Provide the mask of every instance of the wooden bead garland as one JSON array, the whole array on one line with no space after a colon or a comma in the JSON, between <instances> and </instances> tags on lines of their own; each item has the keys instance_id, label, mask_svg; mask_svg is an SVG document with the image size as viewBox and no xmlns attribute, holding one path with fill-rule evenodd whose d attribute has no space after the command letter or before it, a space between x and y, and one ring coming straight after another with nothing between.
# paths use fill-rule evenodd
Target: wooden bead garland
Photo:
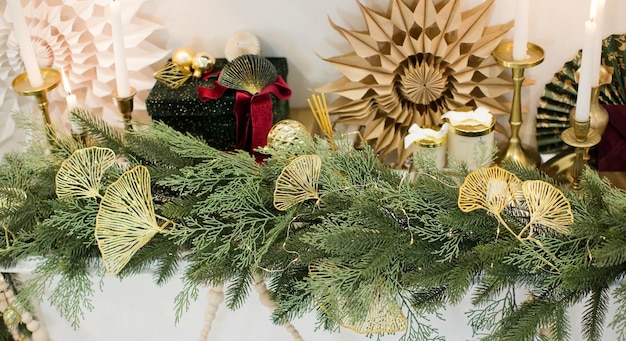
<instances>
[{"instance_id":1,"label":"wooden bead garland","mask_svg":"<svg viewBox=\"0 0 626 341\"><path fill-rule=\"evenodd\" d=\"M0 313L4 314L7 310L12 309L19 314L19 319L25 324L27 329L32 333L31 341L51 341L45 328L36 320L32 316L29 312L22 308L16 300L15 295L13 291L2 275L0 275ZM18 328L12 328L10 330L14 340L23 340L19 333Z\"/></svg>"},{"instance_id":2,"label":"wooden bead garland","mask_svg":"<svg viewBox=\"0 0 626 341\"><path fill-rule=\"evenodd\" d=\"M220 304L224 301L225 296L223 290L223 284L219 284L210 289L208 296L208 301L207 308L205 314L205 322L200 334L199 341L206 341L207 339Z\"/></svg>"},{"instance_id":3,"label":"wooden bead garland","mask_svg":"<svg viewBox=\"0 0 626 341\"><path fill-rule=\"evenodd\" d=\"M254 278L254 283L255 289L259 295L259 299L261 303L269 309L271 314L276 309L277 303L271 299L265 281L262 277L255 273ZM304 341L296 328L289 322L282 325L291 335L295 341Z\"/></svg>"}]
</instances>

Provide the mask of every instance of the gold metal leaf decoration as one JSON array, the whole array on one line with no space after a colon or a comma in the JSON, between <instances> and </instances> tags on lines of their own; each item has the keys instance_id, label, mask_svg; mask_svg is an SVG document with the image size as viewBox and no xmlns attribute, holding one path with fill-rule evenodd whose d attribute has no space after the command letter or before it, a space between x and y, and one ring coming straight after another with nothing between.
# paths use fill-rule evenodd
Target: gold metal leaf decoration
<instances>
[{"instance_id":1,"label":"gold metal leaf decoration","mask_svg":"<svg viewBox=\"0 0 626 341\"><path fill-rule=\"evenodd\" d=\"M55 180L56 184L56 193L59 198L68 197L86 198L91 197L101 197L99 192L103 175L106 170L114 164L116 157L115 153L111 149L98 147L90 147L77 150L63 162L57 172Z\"/></svg>"},{"instance_id":2,"label":"gold metal leaf decoration","mask_svg":"<svg viewBox=\"0 0 626 341\"><path fill-rule=\"evenodd\" d=\"M152 199L149 172L145 166L137 166L126 172L116 181L108 186L102 199L96 219L95 235L107 273L115 274L122 270L135 253L156 234L164 230L169 221L160 227L157 222Z\"/></svg>"},{"instance_id":3,"label":"gold metal leaf decoration","mask_svg":"<svg viewBox=\"0 0 626 341\"><path fill-rule=\"evenodd\" d=\"M530 213L529 232L529 236L532 236L532 230L533 226L544 226L558 233L566 234L570 233L569 225L573 222L573 215L570 203L561 191L552 185L546 182L538 180L530 180L523 183L522 188L526 203Z\"/></svg>"},{"instance_id":4,"label":"gold metal leaf decoration","mask_svg":"<svg viewBox=\"0 0 626 341\"><path fill-rule=\"evenodd\" d=\"M279 210L284 211L297 204L310 199L320 199L318 191L318 182L320 174L322 162L320 156L313 154L309 155L302 155L297 157L288 164L281 172L276 181L274 196L274 206Z\"/></svg>"},{"instance_id":5,"label":"gold metal leaf decoration","mask_svg":"<svg viewBox=\"0 0 626 341\"><path fill-rule=\"evenodd\" d=\"M396 333L406 330L408 321L404 314L393 293L383 281L376 281L369 285L364 284L358 289L359 293L348 297L335 297L336 291L331 289L341 281L337 278L337 274L343 271L351 271L349 267L328 263L319 263L310 265L309 271L316 300L322 310L342 326L362 334ZM349 311L363 310L362 317L352 316Z\"/></svg>"},{"instance_id":6,"label":"gold metal leaf decoration","mask_svg":"<svg viewBox=\"0 0 626 341\"><path fill-rule=\"evenodd\" d=\"M414 123L420 126L436 126L442 123L441 114L462 106L487 107L493 113L508 113L510 109L509 102L502 96L512 90L512 83L504 68L498 64L491 54L503 37L512 26L512 22L496 26L487 26L490 12L495 0L488 0L475 7L462 11L461 0L389 0L388 13L380 13L357 2L360 7L367 27L367 31L352 31L330 23L349 43L353 51L346 54L326 59L342 73L343 77L316 90L320 92L334 93L340 96L329 107L331 114L337 117L336 123L355 124L363 127L365 140L375 144L375 150L383 156L394 152L400 165L410 154L410 150L404 148L403 141L410 126Z\"/></svg>"},{"instance_id":7,"label":"gold metal leaf decoration","mask_svg":"<svg viewBox=\"0 0 626 341\"><path fill-rule=\"evenodd\" d=\"M251 94L255 94L259 93L268 85L274 82L277 78L278 74L273 64L267 58L257 55L247 54L238 57L223 67L218 79L219 84L229 88L246 91Z\"/></svg>"},{"instance_id":8,"label":"gold metal leaf decoration","mask_svg":"<svg viewBox=\"0 0 626 341\"><path fill-rule=\"evenodd\" d=\"M0 213L5 214L12 211L20 206L26 201L27 197L27 193L20 189L11 187L0 187ZM15 239L15 234L11 230L6 217L0 219L0 226L4 231L6 248L10 247Z\"/></svg>"},{"instance_id":9,"label":"gold metal leaf decoration","mask_svg":"<svg viewBox=\"0 0 626 341\"><path fill-rule=\"evenodd\" d=\"M192 72L179 65L169 62L152 75L158 81L168 87L168 88L175 89L181 86L192 76Z\"/></svg>"},{"instance_id":10,"label":"gold metal leaf decoration","mask_svg":"<svg viewBox=\"0 0 626 341\"><path fill-rule=\"evenodd\" d=\"M496 215L500 214L504 208L514 201L516 197L516 193L521 189L522 183L515 175L500 167L495 166L487 168L480 168L472 172L466 177L459 190L458 207L465 212L469 212L478 209L484 209Z\"/></svg>"}]
</instances>

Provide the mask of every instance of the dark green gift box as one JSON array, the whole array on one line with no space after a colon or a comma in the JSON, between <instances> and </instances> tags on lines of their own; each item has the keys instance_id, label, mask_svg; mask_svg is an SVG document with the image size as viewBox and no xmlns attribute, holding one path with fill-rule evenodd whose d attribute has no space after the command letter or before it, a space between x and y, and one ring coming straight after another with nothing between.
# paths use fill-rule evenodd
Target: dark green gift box
<instances>
[{"instance_id":1,"label":"dark green gift box","mask_svg":"<svg viewBox=\"0 0 626 341\"><path fill-rule=\"evenodd\" d=\"M203 80L192 76L180 87L176 89L171 89L157 81L146 99L147 110L154 120L159 120L181 132L188 132L202 138L210 145L221 150L233 150L236 142L236 128L234 108L236 94L235 90L228 90L220 99L201 102L198 96L198 87L213 87L216 76ZM286 118L289 112L289 106L288 101L277 100L272 94L273 123ZM286 58L267 58L275 67L279 75L286 81L288 70ZM227 59L217 59L213 72L221 70L226 63Z\"/></svg>"}]
</instances>

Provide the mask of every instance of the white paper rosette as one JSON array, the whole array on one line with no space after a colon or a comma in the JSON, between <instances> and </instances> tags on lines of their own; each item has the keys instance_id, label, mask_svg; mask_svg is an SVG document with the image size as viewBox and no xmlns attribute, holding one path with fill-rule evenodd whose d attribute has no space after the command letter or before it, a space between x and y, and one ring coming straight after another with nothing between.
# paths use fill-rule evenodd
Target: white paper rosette
<instances>
[{"instance_id":1,"label":"white paper rosette","mask_svg":"<svg viewBox=\"0 0 626 341\"><path fill-rule=\"evenodd\" d=\"M111 95L115 85L114 59L109 14L110 0L37 0L31 1L21 0L33 44L40 66L66 70L72 90L77 95L79 104L99 115L116 127L123 127L120 114ZM160 48L149 42L148 37L161 26L136 16L140 8L146 0L126 0L121 2L122 18L127 61L130 77L130 85L136 89L138 93L134 100L135 113L145 112L145 98L155 82L151 75L161 65L153 65L169 55L169 51ZM11 111L19 110L25 112L38 111L33 98L18 98L10 86L13 78L24 71L15 34L5 4L2 5L0 19L0 126L13 126L9 123ZM69 124L63 89L55 89L48 94L49 106L52 122L58 130L69 132ZM14 129L2 128L0 132L0 154L2 154L2 139L7 140Z\"/></svg>"}]
</instances>

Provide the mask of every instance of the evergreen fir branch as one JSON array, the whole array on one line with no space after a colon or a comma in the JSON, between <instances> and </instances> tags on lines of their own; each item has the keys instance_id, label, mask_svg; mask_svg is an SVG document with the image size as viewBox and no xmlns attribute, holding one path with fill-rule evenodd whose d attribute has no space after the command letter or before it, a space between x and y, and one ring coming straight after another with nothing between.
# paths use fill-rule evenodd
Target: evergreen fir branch
<instances>
[{"instance_id":1,"label":"evergreen fir branch","mask_svg":"<svg viewBox=\"0 0 626 341\"><path fill-rule=\"evenodd\" d=\"M504 290L504 295L488 302L480 309L470 309L466 314L469 320L469 324L472 328L473 333L473 337L480 336L492 335L499 321L510 313L514 309L515 303L515 297L513 288L509 286L508 290Z\"/></svg>"},{"instance_id":2,"label":"evergreen fir branch","mask_svg":"<svg viewBox=\"0 0 626 341\"><path fill-rule=\"evenodd\" d=\"M602 340L603 328L609 303L609 288L594 288L592 291L588 301L585 305L585 309L583 313L582 326L582 333L585 338L590 341Z\"/></svg>"},{"instance_id":3,"label":"evergreen fir branch","mask_svg":"<svg viewBox=\"0 0 626 341\"><path fill-rule=\"evenodd\" d=\"M404 334L400 337L399 341L445 341L444 337L440 335L437 329L428 324L429 321L426 316L418 314L412 310L412 306L405 301L403 301L402 307L406 314L408 322L408 327Z\"/></svg>"},{"instance_id":4,"label":"evergreen fir branch","mask_svg":"<svg viewBox=\"0 0 626 341\"><path fill-rule=\"evenodd\" d=\"M187 276L183 276L183 287L181 291L176 296L174 302L175 318L175 322L178 323L184 313L188 311L190 306L192 302L194 302L198 299L199 293L198 283L197 283Z\"/></svg>"},{"instance_id":5,"label":"evergreen fir branch","mask_svg":"<svg viewBox=\"0 0 626 341\"><path fill-rule=\"evenodd\" d=\"M626 283L621 283L613 292L613 296L615 300L616 310L612 320L610 321L609 326L614 330L618 337L618 341L626 341Z\"/></svg>"},{"instance_id":6,"label":"evergreen fir branch","mask_svg":"<svg viewBox=\"0 0 626 341\"><path fill-rule=\"evenodd\" d=\"M243 269L236 274L232 279L232 283L229 284L226 290L226 305L231 309L236 309L242 306L249 294L252 282L252 275L250 271L246 269Z\"/></svg>"},{"instance_id":7,"label":"evergreen fir branch","mask_svg":"<svg viewBox=\"0 0 626 341\"><path fill-rule=\"evenodd\" d=\"M123 135L120 131L116 130L101 118L84 109L76 107L72 109L70 113L75 122L88 132L89 137L97 139L100 145L100 146L108 148L118 152L122 152L124 144L123 139Z\"/></svg>"}]
</instances>

